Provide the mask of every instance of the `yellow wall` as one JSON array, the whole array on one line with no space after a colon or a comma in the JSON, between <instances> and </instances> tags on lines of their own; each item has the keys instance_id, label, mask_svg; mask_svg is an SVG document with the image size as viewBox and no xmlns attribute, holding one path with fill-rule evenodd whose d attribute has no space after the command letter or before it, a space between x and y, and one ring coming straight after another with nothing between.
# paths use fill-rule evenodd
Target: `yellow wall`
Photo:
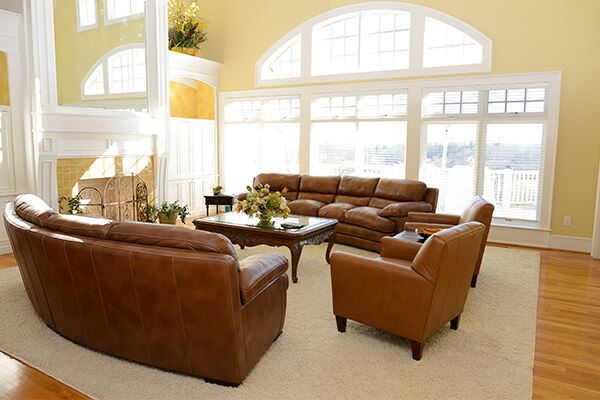
<instances>
[{"instance_id":1,"label":"yellow wall","mask_svg":"<svg viewBox=\"0 0 600 400\"><path fill-rule=\"evenodd\" d=\"M170 93L170 113L171 117L204 119L215 120L215 95L213 87L203 82L196 81L196 88L193 88L188 85L179 82L171 81L169 85Z\"/></svg>"},{"instance_id":2,"label":"yellow wall","mask_svg":"<svg viewBox=\"0 0 600 400\"><path fill-rule=\"evenodd\" d=\"M600 0L506 0L498 1L466 0L419 0L411 2L445 12L479 29L493 41L493 74L553 71L562 71L561 107L552 213L552 233L558 235L592 237L595 196L600 149L600 102L597 97L600 90L600 22ZM349 0L230 0L225 2L213 1L222 4L219 35L210 35L211 49L221 48L224 65L221 74L220 89L224 91L254 88L255 63L266 50L289 31L310 18L337 7L361 1ZM566 214L572 216L572 226L564 226L561 221Z\"/></svg>"},{"instance_id":3,"label":"yellow wall","mask_svg":"<svg viewBox=\"0 0 600 400\"><path fill-rule=\"evenodd\" d=\"M106 53L115 47L129 43L145 43L144 30L144 19L140 18L120 23L104 25L103 6L104 0L96 0L100 11L97 17L99 27L79 32L77 27L76 0L56 0L54 20L55 29L58 104L62 105L81 102L81 83L92 66Z\"/></svg>"},{"instance_id":4,"label":"yellow wall","mask_svg":"<svg viewBox=\"0 0 600 400\"><path fill-rule=\"evenodd\" d=\"M9 89L8 82L8 73L7 54L4 52L0 52L0 105L10 105Z\"/></svg>"}]
</instances>

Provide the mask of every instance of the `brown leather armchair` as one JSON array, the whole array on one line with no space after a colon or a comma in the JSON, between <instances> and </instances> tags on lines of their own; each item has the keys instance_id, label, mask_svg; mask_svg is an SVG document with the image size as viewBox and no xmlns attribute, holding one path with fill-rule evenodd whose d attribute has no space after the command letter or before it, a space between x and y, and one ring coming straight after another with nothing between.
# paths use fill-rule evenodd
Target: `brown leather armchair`
<instances>
[{"instance_id":1,"label":"brown leather armchair","mask_svg":"<svg viewBox=\"0 0 600 400\"><path fill-rule=\"evenodd\" d=\"M332 253L331 268L333 307L339 332L345 332L348 318L411 340L413 359L420 360L424 341L443 325L450 321L452 329L456 330L467 298L470 278L477 258L485 227L480 222L470 222L435 233L423 244L392 238L383 238L381 257L374 259L341 252Z\"/></svg>"},{"instance_id":2,"label":"brown leather armchair","mask_svg":"<svg viewBox=\"0 0 600 400\"><path fill-rule=\"evenodd\" d=\"M466 207L461 215L440 214L430 213L413 212L409 213L404 228L407 231L413 231L419 227L442 228L447 228L467 222L476 221L484 224L485 228L484 234L473 275L471 281L471 287L475 288L483 257L492 220L494 205L488 202L482 196L475 196Z\"/></svg>"}]
</instances>

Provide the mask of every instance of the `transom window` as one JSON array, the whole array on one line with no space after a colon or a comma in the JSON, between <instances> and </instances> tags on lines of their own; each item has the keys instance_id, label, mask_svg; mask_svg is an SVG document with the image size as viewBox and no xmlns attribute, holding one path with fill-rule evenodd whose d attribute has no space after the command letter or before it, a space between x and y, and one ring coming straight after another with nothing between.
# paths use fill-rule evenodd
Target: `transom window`
<instances>
[{"instance_id":1,"label":"transom window","mask_svg":"<svg viewBox=\"0 0 600 400\"><path fill-rule=\"evenodd\" d=\"M84 79L82 83L82 98L103 98L114 96L146 93L146 58L145 49L142 44L133 44L119 47L106 54L93 66Z\"/></svg>"},{"instance_id":2,"label":"transom window","mask_svg":"<svg viewBox=\"0 0 600 400\"><path fill-rule=\"evenodd\" d=\"M77 0L77 10L78 26L80 30L83 30L93 28L97 26L96 4L96 0Z\"/></svg>"},{"instance_id":3,"label":"transom window","mask_svg":"<svg viewBox=\"0 0 600 400\"><path fill-rule=\"evenodd\" d=\"M119 21L140 16L144 13L145 4L145 0L105 0L105 19L110 22L115 21Z\"/></svg>"},{"instance_id":4,"label":"transom window","mask_svg":"<svg viewBox=\"0 0 600 400\"><path fill-rule=\"evenodd\" d=\"M257 84L289 82L311 82L435 74L487 71L491 70L491 41L477 30L439 11L412 4L384 2L371 2L342 7L313 18L292 31L265 53L257 63Z\"/></svg>"}]
</instances>

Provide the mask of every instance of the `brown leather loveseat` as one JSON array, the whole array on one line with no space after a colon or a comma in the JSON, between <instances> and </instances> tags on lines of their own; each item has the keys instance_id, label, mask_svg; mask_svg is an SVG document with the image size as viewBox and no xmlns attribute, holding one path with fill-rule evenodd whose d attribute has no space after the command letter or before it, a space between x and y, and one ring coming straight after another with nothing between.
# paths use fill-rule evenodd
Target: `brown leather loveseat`
<instances>
[{"instance_id":1,"label":"brown leather loveseat","mask_svg":"<svg viewBox=\"0 0 600 400\"><path fill-rule=\"evenodd\" d=\"M197 376L222 384L237 385L241 382L282 331L286 312L287 260L277 253L249 257L239 262L231 242L221 235L170 226L128 222L113 222L109 220L57 214L40 199L32 195L22 195L6 207L4 221L28 296L36 312L51 329L79 344L119 357L157 367Z\"/></svg>"},{"instance_id":2,"label":"brown leather loveseat","mask_svg":"<svg viewBox=\"0 0 600 400\"><path fill-rule=\"evenodd\" d=\"M306 175L265 173L257 175L254 181L254 186L268 183L273 190L281 191L285 187L289 190L285 195L288 201L292 214L338 219L336 242L379 252L381 237L391 236L403 230L409 211L435 212L438 198L438 189L428 187L422 182L410 180L345 176L332 176L322 177Z\"/></svg>"}]
</instances>

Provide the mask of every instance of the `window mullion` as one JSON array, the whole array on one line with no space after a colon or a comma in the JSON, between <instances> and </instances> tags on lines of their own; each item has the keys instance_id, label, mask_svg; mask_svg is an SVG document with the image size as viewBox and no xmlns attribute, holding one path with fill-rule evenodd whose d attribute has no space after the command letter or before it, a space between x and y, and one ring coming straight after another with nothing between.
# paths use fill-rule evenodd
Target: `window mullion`
<instances>
[{"instance_id":1,"label":"window mullion","mask_svg":"<svg viewBox=\"0 0 600 400\"><path fill-rule=\"evenodd\" d=\"M421 118L421 104L423 96L423 91L421 87L412 87L408 89L407 100L407 138L405 155L406 175L407 179L418 179L420 163L421 153L420 149L421 145L421 129L424 122Z\"/></svg>"},{"instance_id":2,"label":"window mullion","mask_svg":"<svg viewBox=\"0 0 600 400\"><path fill-rule=\"evenodd\" d=\"M409 70L413 72L422 70L423 66L423 51L424 45L425 23L425 18L423 14L415 12L411 13L410 36L409 59Z\"/></svg>"},{"instance_id":3,"label":"window mullion","mask_svg":"<svg viewBox=\"0 0 600 400\"><path fill-rule=\"evenodd\" d=\"M300 97L300 112L299 125L300 123L299 132L300 136L299 151L299 168L301 174L310 174L310 152L311 116L310 118L311 110L311 103L313 99L312 96L302 94Z\"/></svg>"},{"instance_id":4,"label":"window mullion","mask_svg":"<svg viewBox=\"0 0 600 400\"><path fill-rule=\"evenodd\" d=\"M484 191L485 171L485 160L487 128L487 122L484 116L487 109L487 90L479 90L479 112L477 144L476 166L475 173L476 180L475 187L475 195L483 195Z\"/></svg>"}]
</instances>

